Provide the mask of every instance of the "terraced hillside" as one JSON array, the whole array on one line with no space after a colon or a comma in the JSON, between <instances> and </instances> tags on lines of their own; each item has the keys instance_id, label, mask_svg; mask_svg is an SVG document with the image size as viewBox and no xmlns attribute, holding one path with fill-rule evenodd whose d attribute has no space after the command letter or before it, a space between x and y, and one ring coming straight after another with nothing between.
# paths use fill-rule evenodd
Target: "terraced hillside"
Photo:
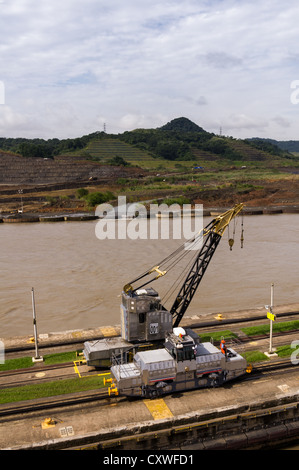
<instances>
[{"instance_id":1,"label":"terraced hillside","mask_svg":"<svg viewBox=\"0 0 299 470\"><path fill-rule=\"evenodd\" d=\"M223 154L198 148L191 145L191 152L195 160L168 160L158 157L154 157L148 152L128 143L122 141L116 138L112 138L108 137L94 140L89 143L85 150L87 153L97 161L104 163L108 163L114 157L121 157L127 162L145 169L157 169L159 166L169 168L173 167L178 163L189 166L196 162L205 166L218 167L219 164L234 164L239 161L240 166L246 162L262 162L269 166L282 165L288 164L285 159L262 150L255 148L242 140L226 138L223 139L227 148L230 148L234 154L233 158L228 158Z\"/></svg>"},{"instance_id":2,"label":"terraced hillside","mask_svg":"<svg viewBox=\"0 0 299 470\"><path fill-rule=\"evenodd\" d=\"M123 158L124 160L133 165L137 165L143 168L151 168L156 167L160 164L168 163L171 161L159 158L155 158L149 154L149 153L118 139L110 138L100 139L90 142L86 148L86 152L95 159L101 162L108 163L113 157L118 156ZM240 153L240 159L242 160L255 161L260 160L264 161L270 158L271 156L265 152L255 149L249 145L242 141L237 141L233 140L228 142L230 147ZM197 148L192 148L192 153L194 156L194 161L215 162L221 160L222 156L218 154L205 150ZM180 163L186 163L186 161L180 161Z\"/></svg>"},{"instance_id":3,"label":"terraced hillside","mask_svg":"<svg viewBox=\"0 0 299 470\"><path fill-rule=\"evenodd\" d=\"M225 154L218 154L198 148L192 148L192 152L196 160L202 163L205 162L210 162L213 167L213 163L217 164L226 163L234 164L238 163L241 165L251 162L253 164L260 163L269 168L280 167L285 167L299 164L294 156L279 156L260 149L258 149L242 140L230 139L225 139L226 147L231 149L233 153L230 158L226 158Z\"/></svg>"},{"instance_id":4,"label":"terraced hillside","mask_svg":"<svg viewBox=\"0 0 299 470\"><path fill-rule=\"evenodd\" d=\"M245 160L250 161L263 161L276 162L274 161L280 162L281 158L277 155L273 155L263 150L258 149L253 147L245 142L241 140L229 139L229 144L232 148L243 156Z\"/></svg>"},{"instance_id":5,"label":"terraced hillside","mask_svg":"<svg viewBox=\"0 0 299 470\"><path fill-rule=\"evenodd\" d=\"M278 168L283 167L293 171L299 167L298 158L288 153L275 150L275 146L266 149L255 148L258 144L228 137L223 137L208 133L185 118L179 118L158 129L138 129L116 136L103 133L95 133L75 139L68 139L61 141L54 139L47 141L40 139L36 140L8 139L0 138L0 180L0 184L52 184L69 183L108 179L132 176L137 178L148 170L157 171L190 171L195 164L201 166L208 170L216 171L233 167L238 168L248 165L253 168ZM132 166L120 166L118 160L113 167L110 160L119 157ZM52 158L38 158L47 155Z\"/></svg>"},{"instance_id":6,"label":"terraced hillside","mask_svg":"<svg viewBox=\"0 0 299 470\"><path fill-rule=\"evenodd\" d=\"M27 158L17 155L10 154L0 151L0 184L18 185L25 184L44 184L87 181L91 178L98 179L110 179L129 176L134 173L134 169L101 165L95 162L82 160L82 157L64 156L59 156L54 159L32 158Z\"/></svg>"},{"instance_id":7,"label":"terraced hillside","mask_svg":"<svg viewBox=\"0 0 299 470\"><path fill-rule=\"evenodd\" d=\"M215 162L219 161L220 157L220 156L214 153L204 150L196 148L192 148L192 154L193 154L195 158L194 159L195 161L204 162Z\"/></svg>"},{"instance_id":8,"label":"terraced hillside","mask_svg":"<svg viewBox=\"0 0 299 470\"><path fill-rule=\"evenodd\" d=\"M156 159L152 157L149 153L119 140L120 139L109 138L104 139L96 139L88 144L86 148L87 153L96 159L98 159L100 162L107 163L114 157L118 156L123 158L127 162L133 165L141 166L145 168L148 167L152 167L152 165L156 163Z\"/></svg>"}]
</instances>

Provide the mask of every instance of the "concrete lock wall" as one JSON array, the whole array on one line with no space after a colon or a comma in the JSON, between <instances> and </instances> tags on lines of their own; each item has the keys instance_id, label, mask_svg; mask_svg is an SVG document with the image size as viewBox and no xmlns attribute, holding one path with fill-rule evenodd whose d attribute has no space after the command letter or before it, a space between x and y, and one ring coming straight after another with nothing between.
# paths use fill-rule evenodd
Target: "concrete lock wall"
<instances>
[{"instance_id":1,"label":"concrete lock wall","mask_svg":"<svg viewBox=\"0 0 299 470\"><path fill-rule=\"evenodd\" d=\"M95 432L81 437L77 436L63 440L55 439L20 447L20 449L54 449L69 448L107 450L179 450L187 451L188 450L255 449L279 446L279 448L299 439L299 414L298 395L274 400L250 406L237 406L226 410L210 412L205 415L197 416L188 415L170 419L164 419L157 422L149 422L142 424L120 427L118 429Z\"/></svg>"},{"instance_id":2,"label":"concrete lock wall","mask_svg":"<svg viewBox=\"0 0 299 470\"><path fill-rule=\"evenodd\" d=\"M176 448L182 450L235 449L258 448L285 444L299 438L299 407L297 402L289 403L284 403L285 400L273 400L266 409L244 410L240 413L183 425L161 430L146 433L141 436L130 437L102 442L99 447L104 449L143 450Z\"/></svg>"}]
</instances>

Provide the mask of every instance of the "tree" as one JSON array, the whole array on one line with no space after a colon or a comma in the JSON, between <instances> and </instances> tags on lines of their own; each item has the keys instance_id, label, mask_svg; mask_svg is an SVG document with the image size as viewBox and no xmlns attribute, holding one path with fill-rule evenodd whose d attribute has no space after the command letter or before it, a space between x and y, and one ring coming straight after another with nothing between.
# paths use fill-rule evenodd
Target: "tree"
<instances>
[{"instance_id":1,"label":"tree","mask_svg":"<svg viewBox=\"0 0 299 470\"><path fill-rule=\"evenodd\" d=\"M112 192L108 191L104 193L99 192L89 193L89 194L85 196L87 203L90 207L94 207L95 206L109 201L110 200L115 198L114 194Z\"/></svg>"},{"instance_id":2,"label":"tree","mask_svg":"<svg viewBox=\"0 0 299 470\"><path fill-rule=\"evenodd\" d=\"M52 153L51 148L46 145L40 144L36 144L28 142L20 143L19 150L23 157L44 158L52 158Z\"/></svg>"},{"instance_id":3,"label":"tree","mask_svg":"<svg viewBox=\"0 0 299 470\"><path fill-rule=\"evenodd\" d=\"M129 164L126 160L122 159L124 158L119 156L114 156L113 158L109 160L109 162L111 165L122 166L128 166Z\"/></svg>"},{"instance_id":4,"label":"tree","mask_svg":"<svg viewBox=\"0 0 299 470\"><path fill-rule=\"evenodd\" d=\"M163 142L163 141L159 143L158 144L156 148L156 153L158 156L168 160L176 160L178 156L178 151L177 144L174 142Z\"/></svg>"}]
</instances>

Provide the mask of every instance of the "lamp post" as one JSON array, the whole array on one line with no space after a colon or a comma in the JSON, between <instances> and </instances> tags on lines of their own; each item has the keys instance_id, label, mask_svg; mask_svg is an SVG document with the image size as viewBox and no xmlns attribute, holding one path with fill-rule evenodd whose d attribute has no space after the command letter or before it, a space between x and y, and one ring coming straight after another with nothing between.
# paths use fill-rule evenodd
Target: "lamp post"
<instances>
[{"instance_id":1,"label":"lamp post","mask_svg":"<svg viewBox=\"0 0 299 470\"><path fill-rule=\"evenodd\" d=\"M39 355L38 348L37 326L36 320L35 303L34 292L34 288L32 288L32 299L33 317L34 334L35 348L35 357L32 357L32 361L35 362L41 362L43 361L43 357Z\"/></svg>"},{"instance_id":2,"label":"lamp post","mask_svg":"<svg viewBox=\"0 0 299 470\"><path fill-rule=\"evenodd\" d=\"M272 344L273 328L273 321L277 320L276 319L276 315L274 313L273 315L274 296L274 283L272 283L271 286L271 304L270 306L266 305L265 306L266 309L270 311L267 312L267 317L270 321L270 338L269 353L267 354L275 354L275 352L272 348Z\"/></svg>"},{"instance_id":3,"label":"lamp post","mask_svg":"<svg viewBox=\"0 0 299 470\"><path fill-rule=\"evenodd\" d=\"M18 190L19 195L20 193L21 199L21 210L17 211L20 213L23 213L23 201L22 197L23 191L21 188L20 190Z\"/></svg>"}]
</instances>

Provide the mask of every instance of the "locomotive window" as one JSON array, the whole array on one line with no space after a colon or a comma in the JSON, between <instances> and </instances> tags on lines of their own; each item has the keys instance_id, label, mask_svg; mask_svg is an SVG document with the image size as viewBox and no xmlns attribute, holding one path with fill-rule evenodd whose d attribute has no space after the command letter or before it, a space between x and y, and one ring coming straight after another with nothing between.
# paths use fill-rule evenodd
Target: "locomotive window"
<instances>
[{"instance_id":1,"label":"locomotive window","mask_svg":"<svg viewBox=\"0 0 299 470\"><path fill-rule=\"evenodd\" d=\"M192 348L190 345L190 348L189 346L187 350L186 348L186 359L188 360L192 360L194 357L194 353Z\"/></svg>"},{"instance_id":2,"label":"locomotive window","mask_svg":"<svg viewBox=\"0 0 299 470\"><path fill-rule=\"evenodd\" d=\"M139 313L139 323L144 323L145 321L146 314L144 313Z\"/></svg>"},{"instance_id":3,"label":"locomotive window","mask_svg":"<svg viewBox=\"0 0 299 470\"><path fill-rule=\"evenodd\" d=\"M179 361L183 361L184 359L184 355L183 350L177 350L177 360Z\"/></svg>"},{"instance_id":4,"label":"locomotive window","mask_svg":"<svg viewBox=\"0 0 299 470\"><path fill-rule=\"evenodd\" d=\"M192 348L190 345L188 348L188 346L181 350L177 350L178 354L178 360L190 360L194 359L194 353Z\"/></svg>"}]
</instances>

